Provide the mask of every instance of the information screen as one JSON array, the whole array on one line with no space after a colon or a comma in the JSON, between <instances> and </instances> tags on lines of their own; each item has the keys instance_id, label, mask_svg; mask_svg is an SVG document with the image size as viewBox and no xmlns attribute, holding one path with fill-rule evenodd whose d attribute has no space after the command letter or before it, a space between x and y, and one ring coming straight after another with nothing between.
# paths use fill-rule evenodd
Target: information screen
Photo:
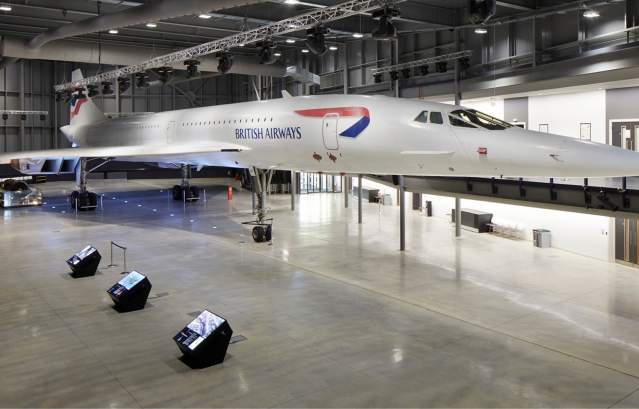
<instances>
[{"instance_id":1,"label":"information screen","mask_svg":"<svg viewBox=\"0 0 639 409\"><path fill-rule=\"evenodd\" d=\"M197 318L187 325L187 329L188 328L195 332L202 337L205 338L209 335L222 324L226 321L224 319L214 314L207 310L204 310Z\"/></svg>"},{"instance_id":2,"label":"information screen","mask_svg":"<svg viewBox=\"0 0 639 409\"><path fill-rule=\"evenodd\" d=\"M119 284L128 290L129 290L145 278L145 276L136 271L131 271L131 272L119 281L118 284Z\"/></svg>"},{"instance_id":3,"label":"information screen","mask_svg":"<svg viewBox=\"0 0 639 409\"><path fill-rule=\"evenodd\" d=\"M96 249L90 245L89 245L79 252L75 254L72 258L72 260L73 264L77 264L84 259L89 255L93 253Z\"/></svg>"}]
</instances>

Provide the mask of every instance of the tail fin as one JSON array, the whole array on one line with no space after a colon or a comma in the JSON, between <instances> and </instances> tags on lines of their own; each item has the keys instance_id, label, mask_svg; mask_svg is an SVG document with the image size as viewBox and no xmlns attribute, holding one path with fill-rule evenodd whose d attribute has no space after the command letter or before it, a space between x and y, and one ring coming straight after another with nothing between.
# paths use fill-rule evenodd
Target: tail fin
<instances>
[{"instance_id":1,"label":"tail fin","mask_svg":"<svg viewBox=\"0 0 639 409\"><path fill-rule=\"evenodd\" d=\"M87 125L100 122L106 119L105 115L103 113L86 94L86 90L82 89L73 93L73 95L70 101L70 125L72 126ZM84 78L80 69L77 69L72 72L72 82L80 80Z\"/></svg>"}]
</instances>

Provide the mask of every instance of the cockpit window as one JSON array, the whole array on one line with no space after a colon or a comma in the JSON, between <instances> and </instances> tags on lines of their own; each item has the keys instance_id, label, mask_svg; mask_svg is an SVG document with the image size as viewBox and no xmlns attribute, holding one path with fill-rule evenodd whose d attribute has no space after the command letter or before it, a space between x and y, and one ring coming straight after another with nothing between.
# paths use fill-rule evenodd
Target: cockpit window
<instances>
[{"instance_id":1,"label":"cockpit window","mask_svg":"<svg viewBox=\"0 0 639 409\"><path fill-rule=\"evenodd\" d=\"M443 124L443 117L441 112L430 112L430 122L434 124Z\"/></svg>"},{"instance_id":2,"label":"cockpit window","mask_svg":"<svg viewBox=\"0 0 639 409\"><path fill-rule=\"evenodd\" d=\"M490 130L503 130L512 127L512 125L486 114L485 114L473 109L467 109L463 110L457 110L451 112L451 116L455 116L461 119L466 122L471 123L480 127Z\"/></svg>"},{"instance_id":3,"label":"cockpit window","mask_svg":"<svg viewBox=\"0 0 639 409\"><path fill-rule=\"evenodd\" d=\"M428 121L428 111L422 111L415 119L416 122L425 123L429 122Z\"/></svg>"},{"instance_id":4,"label":"cockpit window","mask_svg":"<svg viewBox=\"0 0 639 409\"><path fill-rule=\"evenodd\" d=\"M452 126L470 128L476 129L476 126L473 125L464 119L461 118L463 117L456 115L452 115L455 113L454 112L450 114L449 115L449 121Z\"/></svg>"}]
</instances>

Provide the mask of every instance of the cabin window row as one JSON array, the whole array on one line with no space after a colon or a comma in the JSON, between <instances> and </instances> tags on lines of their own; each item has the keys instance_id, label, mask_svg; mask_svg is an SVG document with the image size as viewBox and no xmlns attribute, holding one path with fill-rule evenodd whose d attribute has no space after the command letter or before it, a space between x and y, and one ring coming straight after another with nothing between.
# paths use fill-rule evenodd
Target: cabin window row
<instances>
[{"instance_id":1,"label":"cabin window row","mask_svg":"<svg viewBox=\"0 0 639 409\"><path fill-rule=\"evenodd\" d=\"M222 120L206 121L182 122L181 126L184 127L202 126L221 125L239 124L246 123L244 124L253 123L261 123L272 122L274 118L250 118Z\"/></svg>"}]
</instances>

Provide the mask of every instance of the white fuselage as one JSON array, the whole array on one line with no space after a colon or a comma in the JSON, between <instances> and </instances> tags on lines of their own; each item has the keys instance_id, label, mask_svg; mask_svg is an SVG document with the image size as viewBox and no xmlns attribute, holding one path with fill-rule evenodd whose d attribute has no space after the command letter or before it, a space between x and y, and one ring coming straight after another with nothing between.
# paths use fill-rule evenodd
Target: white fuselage
<instances>
[{"instance_id":1,"label":"white fuselage","mask_svg":"<svg viewBox=\"0 0 639 409\"><path fill-rule=\"evenodd\" d=\"M250 167L288 169L333 173L398 174L403 175L561 177L627 176L639 174L639 154L614 147L561 136L530 131L515 127L499 130L453 126L448 113L461 107L421 101L374 96L327 95L289 98L189 109L109 120L76 128L70 138L81 147L94 147L173 144L204 145L215 142L239 145L247 150L164 157L157 156L126 158L122 160L234 167ZM424 111L441 113L442 123L415 120Z\"/></svg>"}]
</instances>

